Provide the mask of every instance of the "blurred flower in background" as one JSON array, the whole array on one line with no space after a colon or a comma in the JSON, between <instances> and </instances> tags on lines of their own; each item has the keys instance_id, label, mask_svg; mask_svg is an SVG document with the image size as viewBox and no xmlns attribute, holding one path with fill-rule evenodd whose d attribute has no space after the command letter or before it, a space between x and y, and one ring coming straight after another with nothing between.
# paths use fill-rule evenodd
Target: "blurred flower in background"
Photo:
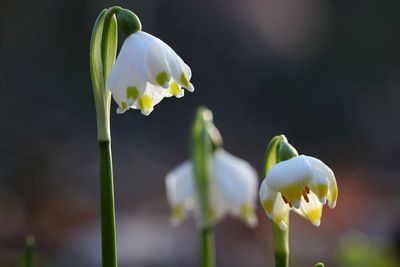
<instances>
[{"instance_id":1,"label":"blurred flower in background","mask_svg":"<svg viewBox=\"0 0 400 267\"><path fill-rule=\"evenodd\" d=\"M215 223L227 214L230 214L239 217L253 228L257 223L257 218L255 214L255 210L257 193L258 176L254 168L250 166L247 162L232 155L222 149L218 149L213 155L209 186L209 214L211 222ZM178 166L168 173L166 179L167 195L168 201L172 209L172 223L176 225L180 223L186 216L186 210L192 210L195 217L199 216L198 212L199 206L197 202L198 200L193 172L193 167L191 161L186 161Z\"/></svg>"}]
</instances>

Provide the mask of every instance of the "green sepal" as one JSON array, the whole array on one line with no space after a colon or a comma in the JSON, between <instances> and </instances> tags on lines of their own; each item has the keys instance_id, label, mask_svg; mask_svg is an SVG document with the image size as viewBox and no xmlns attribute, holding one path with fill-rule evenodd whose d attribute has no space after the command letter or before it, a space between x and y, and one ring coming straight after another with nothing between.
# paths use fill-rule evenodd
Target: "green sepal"
<instances>
[{"instance_id":1,"label":"green sepal","mask_svg":"<svg viewBox=\"0 0 400 267\"><path fill-rule=\"evenodd\" d=\"M289 144L287 140L279 142L278 147L278 162L279 162L291 159L292 158L298 156L298 153L296 149L290 144Z\"/></svg>"},{"instance_id":2,"label":"green sepal","mask_svg":"<svg viewBox=\"0 0 400 267\"><path fill-rule=\"evenodd\" d=\"M122 9L118 12L117 17L118 21L119 29L125 37L126 37L136 32L141 31L142 28L141 23L138 17L131 11L127 9Z\"/></svg>"},{"instance_id":3,"label":"green sepal","mask_svg":"<svg viewBox=\"0 0 400 267\"><path fill-rule=\"evenodd\" d=\"M298 153L295 148L291 145L290 144L287 139L283 134L276 136L272 138L267 147L265 155L265 161L264 176L265 178L270 168L279 162L287 160L293 157L298 156Z\"/></svg>"},{"instance_id":4,"label":"green sepal","mask_svg":"<svg viewBox=\"0 0 400 267\"><path fill-rule=\"evenodd\" d=\"M324 267L324 264L321 262L317 263L316 263L314 267Z\"/></svg>"}]
</instances>

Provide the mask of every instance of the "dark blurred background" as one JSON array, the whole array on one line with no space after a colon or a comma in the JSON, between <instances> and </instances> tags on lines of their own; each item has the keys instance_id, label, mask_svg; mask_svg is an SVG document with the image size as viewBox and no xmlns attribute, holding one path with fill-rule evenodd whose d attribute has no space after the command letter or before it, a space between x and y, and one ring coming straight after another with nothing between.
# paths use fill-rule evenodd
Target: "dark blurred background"
<instances>
[{"instance_id":1,"label":"dark blurred background","mask_svg":"<svg viewBox=\"0 0 400 267\"><path fill-rule=\"evenodd\" d=\"M179 100L165 99L148 118L135 111L130 111L122 115L115 115L116 104L112 106L112 128L120 267L135 266L198 266L198 238L193 220L189 220L177 229L168 224L169 212L165 197L164 179L166 172L189 156L188 140L193 115L197 106L206 105L214 112L215 122L223 136L226 150L249 161L262 173L264 151L270 139L277 134L284 133L299 152L320 158L335 170L340 192L337 209L324 209L321 227L316 228L297 215L291 215L291 266L311 266L322 259L328 266L344 267L373 266L388 267L399 266L400 228L400 209L399 186L400 128L398 116L400 112L400 2L395 0L322 1L318 0L157 0L153 1L1 0L0 21L0 266L17 266L24 238L28 234L34 234L38 242L37 266L78 267L100 266L99 192L95 111L89 76L88 49L92 27L99 12L105 7L120 5L138 13L144 30L166 41L191 67L196 91ZM249 267L273 266L271 242L271 224L259 207L259 224L253 231L236 219L227 218L216 226L218 266Z\"/></svg>"}]
</instances>

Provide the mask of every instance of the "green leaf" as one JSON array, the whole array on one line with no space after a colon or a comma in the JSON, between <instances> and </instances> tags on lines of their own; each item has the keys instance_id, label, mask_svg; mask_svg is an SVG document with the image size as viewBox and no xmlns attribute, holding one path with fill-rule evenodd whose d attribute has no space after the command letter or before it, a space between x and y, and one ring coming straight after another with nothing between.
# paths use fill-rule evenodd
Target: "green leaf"
<instances>
[{"instance_id":1,"label":"green leaf","mask_svg":"<svg viewBox=\"0 0 400 267\"><path fill-rule=\"evenodd\" d=\"M90 69L92 85L96 108L96 112L98 128L98 139L105 141L110 139L109 119L110 115L111 94L106 87L106 79L115 61L117 46L117 21L115 15L115 9L104 9L99 15L95 23L92 34L90 48Z\"/></svg>"},{"instance_id":2,"label":"green leaf","mask_svg":"<svg viewBox=\"0 0 400 267\"><path fill-rule=\"evenodd\" d=\"M103 73L105 80L108 76L115 61L117 49L118 33L116 16L113 10L110 9L107 14L104 24L104 28L102 36L102 53Z\"/></svg>"},{"instance_id":3,"label":"green leaf","mask_svg":"<svg viewBox=\"0 0 400 267\"><path fill-rule=\"evenodd\" d=\"M100 93L103 87L104 83L103 73L102 52L102 37L104 25L104 21L107 14L107 9L104 9L99 15L96 20L92 33L90 47L90 51L89 55L90 61L90 71L93 90L95 95L95 100Z\"/></svg>"}]
</instances>

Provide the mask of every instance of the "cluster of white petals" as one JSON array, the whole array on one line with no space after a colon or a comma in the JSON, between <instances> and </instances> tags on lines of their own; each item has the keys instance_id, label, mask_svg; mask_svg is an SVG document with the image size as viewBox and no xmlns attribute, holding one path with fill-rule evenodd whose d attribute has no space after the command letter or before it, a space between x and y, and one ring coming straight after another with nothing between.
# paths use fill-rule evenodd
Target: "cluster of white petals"
<instances>
[{"instance_id":1,"label":"cluster of white petals","mask_svg":"<svg viewBox=\"0 0 400 267\"><path fill-rule=\"evenodd\" d=\"M256 171L247 162L232 155L219 148L214 154L212 161L211 174L209 184L208 215L212 224L228 214L242 218L249 226L255 226L258 222L255 213L258 177ZM188 211L192 211L195 218L199 219L199 208L192 163L190 161L187 161L174 168L166 177L167 199L172 209L172 223L176 225L186 218Z\"/></svg>"},{"instance_id":2,"label":"cluster of white petals","mask_svg":"<svg viewBox=\"0 0 400 267\"><path fill-rule=\"evenodd\" d=\"M195 87L190 83L191 75L191 70L175 52L165 43L159 39L143 31L139 31L130 35L124 42L119 54L107 80L107 87L111 92L114 99L118 105L117 113L122 113L131 108L141 110L142 114L149 115L153 110L155 105L159 103L164 97L169 97L174 96L179 98L184 95L184 88L193 93Z\"/></svg>"},{"instance_id":3,"label":"cluster of white petals","mask_svg":"<svg viewBox=\"0 0 400 267\"><path fill-rule=\"evenodd\" d=\"M327 201L330 208L335 208L338 194L337 184L334 174L330 168L321 161L312 157L301 155L279 163L275 165L268 171L267 176L261 184L260 193L260 199L264 209L268 217L278 224L281 229L286 229L287 225L287 220L290 210L293 210L307 219L316 226L319 226L322 214L322 207Z\"/></svg>"}]
</instances>

